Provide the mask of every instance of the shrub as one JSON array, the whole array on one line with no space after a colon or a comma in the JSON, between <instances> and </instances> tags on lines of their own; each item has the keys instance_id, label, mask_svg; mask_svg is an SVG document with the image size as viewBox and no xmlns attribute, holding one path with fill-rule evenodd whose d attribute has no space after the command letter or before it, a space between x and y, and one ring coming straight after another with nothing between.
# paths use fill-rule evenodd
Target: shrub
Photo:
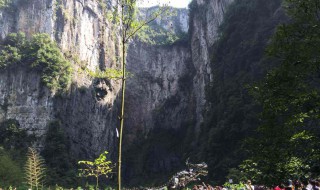
<instances>
[{"instance_id":1,"label":"shrub","mask_svg":"<svg viewBox=\"0 0 320 190\"><path fill-rule=\"evenodd\" d=\"M111 161L107 160L107 156L108 152L106 151L104 151L99 157L92 162L93 161L79 161L78 164L83 166L81 167L83 168L79 169L79 175L83 177L95 177L96 179L96 189L99 189L99 177L101 176L105 176L107 179L112 171L113 166L112 165Z\"/></svg>"},{"instance_id":2,"label":"shrub","mask_svg":"<svg viewBox=\"0 0 320 190\"><path fill-rule=\"evenodd\" d=\"M63 91L67 88L70 83L71 79L72 69L71 64L66 60L55 42L52 41L49 35L44 33L36 34L32 36L31 40L26 40L24 33L14 33L8 35L4 40L0 46L0 69L5 69L11 66L26 64L28 67L41 73L41 80L50 90L55 91Z\"/></svg>"},{"instance_id":3,"label":"shrub","mask_svg":"<svg viewBox=\"0 0 320 190\"><path fill-rule=\"evenodd\" d=\"M19 167L19 165L14 161L13 160L7 151L5 151L1 146L0 148L0 187L8 188L11 184L12 185L16 186L21 184L23 177L22 178L22 173L23 173Z\"/></svg>"},{"instance_id":4,"label":"shrub","mask_svg":"<svg viewBox=\"0 0 320 190\"><path fill-rule=\"evenodd\" d=\"M76 181L76 171L73 171L72 157L70 153L70 145L65 133L59 120L55 120L49 124L48 129L45 140L45 145L43 150L41 154L44 158L48 169L46 173L48 177L46 179L47 185L53 185L58 184L63 186L68 187Z\"/></svg>"},{"instance_id":5,"label":"shrub","mask_svg":"<svg viewBox=\"0 0 320 190\"><path fill-rule=\"evenodd\" d=\"M18 121L13 119L10 119L0 123L0 145L7 150L15 150L15 152L19 152L23 155L27 150L28 146L30 146L35 139L36 138L32 135L28 135L26 130L21 128Z\"/></svg>"},{"instance_id":6,"label":"shrub","mask_svg":"<svg viewBox=\"0 0 320 190\"><path fill-rule=\"evenodd\" d=\"M0 0L0 9L5 8L9 6L11 2L10 0Z\"/></svg>"}]
</instances>

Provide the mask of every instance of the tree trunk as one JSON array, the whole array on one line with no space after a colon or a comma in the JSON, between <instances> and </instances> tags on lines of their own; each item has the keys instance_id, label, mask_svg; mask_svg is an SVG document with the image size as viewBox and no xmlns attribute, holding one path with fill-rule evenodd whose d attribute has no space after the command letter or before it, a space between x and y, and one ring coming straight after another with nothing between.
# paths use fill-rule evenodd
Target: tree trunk
<instances>
[{"instance_id":1,"label":"tree trunk","mask_svg":"<svg viewBox=\"0 0 320 190\"><path fill-rule=\"evenodd\" d=\"M99 188L99 176L97 176L96 179L96 190L100 189Z\"/></svg>"},{"instance_id":2,"label":"tree trunk","mask_svg":"<svg viewBox=\"0 0 320 190\"><path fill-rule=\"evenodd\" d=\"M122 150L122 141L124 122L124 114L125 96L126 78L126 45L125 38L123 38L122 44L123 42L122 53L122 90L121 109L120 122L119 141L119 148L118 167L118 190L121 190L121 168Z\"/></svg>"}]
</instances>

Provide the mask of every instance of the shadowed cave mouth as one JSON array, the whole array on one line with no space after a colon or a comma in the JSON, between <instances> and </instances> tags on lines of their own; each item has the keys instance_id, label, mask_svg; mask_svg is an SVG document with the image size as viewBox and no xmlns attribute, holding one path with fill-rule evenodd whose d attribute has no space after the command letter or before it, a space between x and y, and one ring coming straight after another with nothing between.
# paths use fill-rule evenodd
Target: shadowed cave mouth
<instances>
[{"instance_id":1,"label":"shadowed cave mouth","mask_svg":"<svg viewBox=\"0 0 320 190\"><path fill-rule=\"evenodd\" d=\"M107 95L109 90L111 93L112 89L112 88L110 80L106 79L96 79L94 82L94 84L95 96L98 101L99 101L103 100Z\"/></svg>"}]
</instances>

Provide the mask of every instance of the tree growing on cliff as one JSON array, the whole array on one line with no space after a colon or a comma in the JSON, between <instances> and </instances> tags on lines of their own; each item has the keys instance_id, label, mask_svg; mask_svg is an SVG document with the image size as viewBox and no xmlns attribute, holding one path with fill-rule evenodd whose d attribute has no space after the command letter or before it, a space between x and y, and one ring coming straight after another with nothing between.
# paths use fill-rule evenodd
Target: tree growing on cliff
<instances>
[{"instance_id":1,"label":"tree growing on cliff","mask_svg":"<svg viewBox=\"0 0 320 190\"><path fill-rule=\"evenodd\" d=\"M168 13L169 9L168 5L164 5L157 10L153 12L153 14L144 20L136 20L137 10L136 5L138 0L117 0L115 6L113 6L112 15L110 15L110 19L119 26L119 32L121 40L121 64L122 70L121 75L122 73L121 80L122 84L121 99L121 112L119 118L120 122L120 126L117 130L119 131L119 141L118 164L118 190L121 190L121 172L122 150L122 141L124 124L125 110L125 95L127 75L126 74L126 62L127 48L130 41L140 31L146 26L150 23L155 20L159 17Z\"/></svg>"},{"instance_id":2,"label":"tree growing on cliff","mask_svg":"<svg viewBox=\"0 0 320 190\"><path fill-rule=\"evenodd\" d=\"M12 33L7 36L0 44L0 69L6 69L15 68L18 66L27 65L31 69L41 74L41 79L42 83L48 87L51 91L56 92L64 92L70 84L71 82L72 67L70 63L63 56L57 44L51 40L51 38L48 34L42 33L34 34L30 40L28 40L25 34L21 32L17 33Z\"/></svg>"}]
</instances>

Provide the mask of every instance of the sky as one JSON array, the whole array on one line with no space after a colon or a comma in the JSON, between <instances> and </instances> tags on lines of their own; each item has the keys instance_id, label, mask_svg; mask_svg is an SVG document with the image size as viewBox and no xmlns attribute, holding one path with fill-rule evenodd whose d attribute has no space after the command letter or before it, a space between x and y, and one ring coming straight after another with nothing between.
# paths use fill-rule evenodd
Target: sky
<instances>
[{"instance_id":1,"label":"sky","mask_svg":"<svg viewBox=\"0 0 320 190\"><path fill-rule=\"evenodd\" d=\"M169 3L170 6L181 8L187 8L189 3L192 1L190 0L138 0L138 6L141 7L148 7L157 5L167 3Z\"/></svg>"}]
</instances>

